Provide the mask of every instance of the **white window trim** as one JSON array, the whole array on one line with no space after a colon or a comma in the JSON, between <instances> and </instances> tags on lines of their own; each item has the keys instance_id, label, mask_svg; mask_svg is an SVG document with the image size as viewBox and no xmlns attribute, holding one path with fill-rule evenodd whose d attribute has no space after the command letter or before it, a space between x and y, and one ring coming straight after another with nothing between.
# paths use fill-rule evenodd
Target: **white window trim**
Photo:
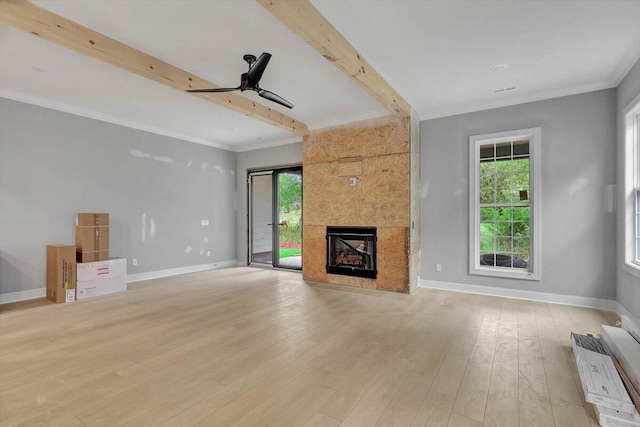
<instances>
[{"instance_id":1,"label":"white window trim","mask_svg":"<svg viewBox=\"0 0 640 427\"><path fill-rule=\"evenodd\" d=\"M640 265L634 262L635 250L635 210L636 186L640 186L640 152L640 135L634 135L634 128L633 119L636 114L640 113L640 94L624 110L625 137L624 176L624 244L624 261L623 268L634 276L640 277ZM634 168L635 162L639 164Z\"/></svg>"},{"instance_id":2,"label":"white window trim","mask_svg":"<svg viewBox=\"0 0 640 427\"><path fill-rule=\"evenodd\" d=\"M469 274L497 277L540 281L541 277L541 170L541 128L524 129L490 134L470 136L470 167L469 232ZM479 219L479 167L480 145L514 140L529 139L530 155L530 180L531 200L530 198L532 232L530 237L532 246L530 270L508 269L487 266L481 266L478 254L480 246L478 229Z\"/></svg>"}]
</instances>

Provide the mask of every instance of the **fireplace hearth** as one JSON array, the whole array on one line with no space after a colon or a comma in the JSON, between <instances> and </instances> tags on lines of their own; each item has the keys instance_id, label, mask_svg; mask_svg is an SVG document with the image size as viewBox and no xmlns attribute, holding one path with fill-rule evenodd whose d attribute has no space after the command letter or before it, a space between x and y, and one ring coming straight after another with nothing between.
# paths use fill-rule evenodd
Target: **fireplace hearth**
<instances>
[{"instance_id":1,"label":"fireplace hearth","mask_svg":"<svg viewBox=\"0 0 640 427\"><path fill-rule=\"evenodd\" d=\"M376 260L376 247L377 239L375 227L333 227L329 226L327 229L326 239L327 243L327 262L326 267L327 273L361 277L374 279L377 277Z\"/></svg>"}]
</instances>

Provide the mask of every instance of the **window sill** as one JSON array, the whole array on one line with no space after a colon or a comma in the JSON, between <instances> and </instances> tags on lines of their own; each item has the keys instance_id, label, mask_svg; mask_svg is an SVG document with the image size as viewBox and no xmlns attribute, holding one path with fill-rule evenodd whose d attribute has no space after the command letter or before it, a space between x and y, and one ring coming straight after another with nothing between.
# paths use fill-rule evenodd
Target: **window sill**
<instances>
[{"instance_id":1,"label":"window sill","mask_svg":"<svg viewBox=\"0 0 640 427\"><path fill-rule=\"evenodd\" d=\"M640 278L640 266L637 265L633 263L627 262L626 261L622 268L625 270L632 275L633 275Z\"/></svg>"},{"instance_id":2,"label":"window sill","mask_svg":"<svg viewBox=\"0 0 640 427\"><path fill-rule=\"evenodd\" d=\"M526 270L524 271L505 271L504 269L500 269L488 267L479 267L479 266L470 270L469 274L502 278L507 278L520 280L539 281L541 280L540 276Z\"/></svg>"}]
</instances>

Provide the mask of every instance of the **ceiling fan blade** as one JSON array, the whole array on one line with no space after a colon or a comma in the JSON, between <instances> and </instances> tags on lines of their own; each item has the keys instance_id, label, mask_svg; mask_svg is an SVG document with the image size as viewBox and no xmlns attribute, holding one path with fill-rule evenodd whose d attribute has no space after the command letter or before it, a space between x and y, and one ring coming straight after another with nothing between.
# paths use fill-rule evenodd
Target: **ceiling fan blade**
<instances>
[{"instance_id":1,"label":"ceiling fan blade","mask_svg":"<svg viewBox=\"0 0 640 427\"><path fill-rule=\"evenodd\" d=\"M240 89L240 87L236 87L238 88L225 88L205 89L198 89L186 90L187 92L194 93L213 93L226 92L230 92L235 91Z\"/></svg>"},{"instance_id":2,"label":"ceiling fan blade","mask_svg":"<svg viewBox=\"0 0 640 427\"><path fill-rule=\"evenodd\" d=\"M294 107L294 105L284 99L276 94L272 92L265 90L261 90L258 92L259 96L282 105L290 109Z\"/></svg>"},{"instance_id":3,"label":"ceiling fan blade","mask_svg":"<svg viewBox=\"0 0 640 427\"><path fill-rule=\"evenodd\" d=\"M248 79L256 84L259 82L270 59L272 55L269 53L264 52L251 67L247 74Z\"/></svg>"}]
</instances>

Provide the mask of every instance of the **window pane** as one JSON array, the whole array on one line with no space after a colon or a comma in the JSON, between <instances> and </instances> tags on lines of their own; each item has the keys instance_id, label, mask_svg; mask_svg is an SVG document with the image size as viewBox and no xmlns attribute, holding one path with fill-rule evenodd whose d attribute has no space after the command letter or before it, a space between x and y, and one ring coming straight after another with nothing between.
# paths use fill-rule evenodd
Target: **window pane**
<instances>
[{"instance_id":1,"label":"window pane","mask_svg":"<svg viewBox=\"0 0 640 427\"><path fill-rule=\"evenodd\" d=\"M518 268L527 269L529 266L529 261L524 257L526 256L522 254L514 253L513 258L513 268Z\"/></svg>"},{"instance_id":2,"label":"window pane","mask_svg":"<svg viewBox=\"0 0 640 427\"><path fill-rule=\"evenodd\" d=\"M481 237L480 242L480 252L483 253L493 253L495 252L495 248L494 241L493 237Z\"/></svg>"},{"instance_id":3,"label":"window pane","mask_svg":"<svg viewBox=\"0 0 640 427\"><path fill-rule=\"evenodd\" d=\"M496 176L496 203L511 203L511 191L510 187L511 177L511 173L498 173Z\"/></svg>"},{"instance_id":4,"label":"window pane","mask_svg":"<svg viewBox=\"0 0 640 427\"><path fill-rule=\"evenodd\" d=\"M529 224L529 222L520 221L516 221L514 222L513 223L513 236L516 237L529 237L530 233Z\"/></svg>"},{"instance_id":5,"label":"window pane","mask_svg":"<svg viewBox=\"0 0 640 427\"><path fill-rule=\"evenodd\" d=\"M516 207L512 208L513 210L513 220L516 221L524 221L529 222L530 218L530 207L526 206L524 207Z\"/></svg>"},{"instance_id":6,"label":"window pane","mask_svg":"<svg viewBox=\"0 0 640 427\"><path fill-rule=\"evenodd\" d=\"M636 189L635 194L636 201L635 227L635 255L634 260L636 263L640 263L640 189ZM638 151L640 151L640 147L639 145Z\"/></svg>"},{"instance_id":7,"label":"window pane","mask_svg":"<svg viewBox=\"0 0 640 427\"><path fill-rule=\"evenodd\" d=\"M482 178L483 176L495 174L496 170L496 162L492 160L490 161L484 161L480 163L480 177Z\"/></svg>"},{"instance_id":8,"label":"window pane","mask_svg":"<svg viewBox=\"0 0 640 427\"><path fill-rule=\"evenodd\" d=\"M499 218L499 209L501 208L487 207L483 207L485 208L480 208L480 221L491 221L498 220Z\"/></svg>"},{"instance_id":9,"label":"window pane","mask_svg":"<svg viewBox=\"0 0 640 427\"><path fill-rule=\"evenodd\" d=\"M496 154L496 158L504 158L506 157L511 158L512 156L511 146L511 142L502 142L504 143L499 143L495 145Z\"/></svg>"},{"instance_id":10,"label":"window pane","mask_svg":"<svg viewBox=\"0 0 640 427\"><path fill-rule=\"evenodd\" d=\"M513 198L512 201L515 203L519 203L528 202L530 197L529 190L529 175L528 171L524 172L516 172L512 174L511 178L511 182Z\"/></svg>"},{"instance_id":11,"label":"window pane","mask_svg":"<svg viewBox=\"0 0 640 427\"><path fill-rule=\"evenodd\" d=\"M499 221L495 223L495 228L496 236L507 236L507 237L512 235L512 222L503 221Z\"/></svg>"},{"instance_id":12,"label":"window pane","mask_svg":"<svg viewBox=\"0 0 640 427\"><path fill-rule=\"evenodd\" d=\"M479 183L480 188L495 188L496 182L496 177L495 172L483 173L481 171Z\"/></svg>"},{"instance_id":13,"label":"window pane","mask_svg":"<svg viewBox=\"0 0 640 427\"><path fill-rule=\"evenodd\" d=\"M513 209L515 208L509 207L499 207L501 208L497 208L498 214L498 220L505 221L511 221L513 218Z\"/></svg>"},{"instance_id":14,"label":"window pane","mask_svg":"<svg viewBox=\"0 0 640 427\"><path fill-rule=\"evenodd\" d=\"M481 188L480 191L480 203L483 204L491 204L495 203L495 189L492 187L488 188Z\"/></svg>"},{"instance_id":15,"label":"window pane","mask_svg":"<svg viewBox=\"0 0 640 427\"><path fill-rule=\"evenodd\" d=\"M530 260L530 238L515 237L514 240L514 253L519 254L518 256L522 257L526 261Z\"/></svg>"},{"instance_id":16,"label":"window pane","mask_svg":"<svg viewBox=\"0 0 640 427\"><path fill-rule=\"evenodd\" d=\"M521 141L514 141L513 144L513 155L516 156L528 155L529 153L529 141L527 140L523 140Z\"/></svg>"},{"instance_id":17,"label":"window pane","mask_svg":"<svg viewBox=\"0 0 640 427\"><path fill-rule=\"evenodd\" d=\"M495 223L493 222L481 222L480 225L480 238L489 238L493 239L496 235Z\"/></svg>"},{"instance_id":18,"label":"window pane","mask_svg":"<svg viewBox=\"0 0 640 427\"><path fill-rule=\"evenodd\" d=\"M529 171L529 166L530 162L528 157L523 157L525 158L515 158L513 161L513 169L516 171Z\"/></svg>"},{"instance_id":19,"label":"window pane","mask_svg":"<svg viewBox=\"0 0 640 427\"><path fill-rule=\"evenodd\" d=\"M495 157L494 150L494 145L492 144L488 144L486 145L482 145L480 148L480 159L494 158Z\"/></svg>"},{"instance_id":20,"label":"window pane","mask_svg":"<svg viewBox=\"0 0 640 427\"><path fill-rule=\"evenodd\" d=\"M512 250L512 238L508 237L497 237L496 240L496 252L502 254L511 254Z\"/></svg>"}]
</instances>

